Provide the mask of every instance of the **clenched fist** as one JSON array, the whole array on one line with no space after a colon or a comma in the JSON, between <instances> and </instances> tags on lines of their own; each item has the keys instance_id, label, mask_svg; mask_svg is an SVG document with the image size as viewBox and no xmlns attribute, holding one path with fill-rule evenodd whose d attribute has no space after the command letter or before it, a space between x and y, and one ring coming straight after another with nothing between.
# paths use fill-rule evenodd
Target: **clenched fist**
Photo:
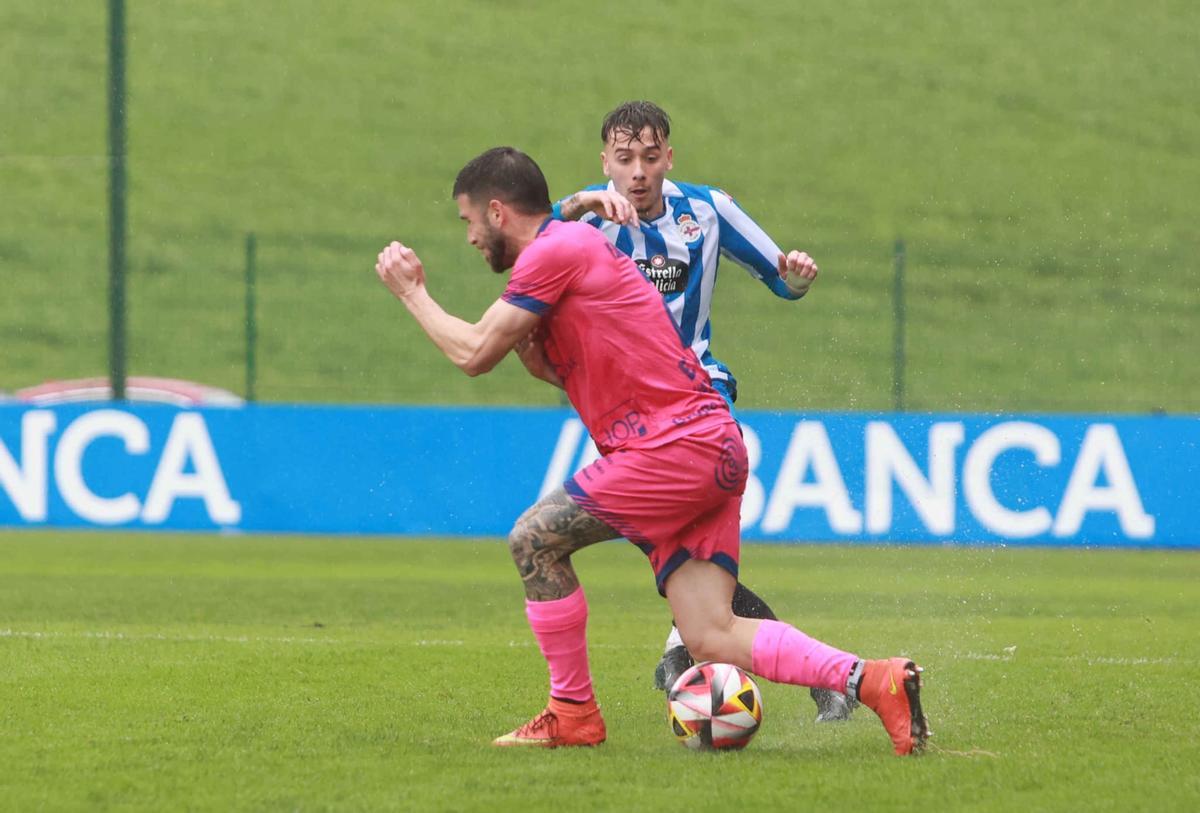
<instances>
[{"instance_id":1,"label":"clenched fist","mask_svg":"<svg viewBox=\"0 0 1200 813\"><path fill-rule=\"evenodd\" d=\"M378 256L376 271L379 278L397 298L402 299L426 285L423 266L419 258L412 249L397 241L392 241Z\"/></svg>"}]
</instances>

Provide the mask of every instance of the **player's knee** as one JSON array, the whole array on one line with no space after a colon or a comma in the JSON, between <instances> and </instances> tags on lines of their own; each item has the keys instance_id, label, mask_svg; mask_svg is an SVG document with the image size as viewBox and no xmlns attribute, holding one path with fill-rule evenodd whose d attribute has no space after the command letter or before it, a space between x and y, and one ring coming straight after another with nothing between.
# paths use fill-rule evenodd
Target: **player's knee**
<instances>
[{"instance_id":1,"label":"player's knee","mask_svg":"<svg viewBox=\"0 0 1200 813\"><path fill-rule=\"evenodd\" d=\"M685 631L681 629L681 636L688 651L695 661L723 661L722 654L724 650L719 631L713 629Z\"/></svg>"},{"instance_id":2,"label":"player's knee","mask_svg":"<svg viewBox=\"0 0 1200 813\"><path fill-rule=\"evenodd\" d=\"M708 619L700 622L679 626L681 637L695 661L735 662L737 653L737 643L732 624L726 624L720 619Z\"/></svg>"},{"instance_id":3,"label":"player's knee","mask_svg":"<svg viewBox=\"0 0 1200 813\"><path fill-rule=\"evenodd\" d=\"M507 541L513 560L519 564L529 558L532 553L532 536L524 522L518 522L508 534Z\"/></svg>"}]
</instances>

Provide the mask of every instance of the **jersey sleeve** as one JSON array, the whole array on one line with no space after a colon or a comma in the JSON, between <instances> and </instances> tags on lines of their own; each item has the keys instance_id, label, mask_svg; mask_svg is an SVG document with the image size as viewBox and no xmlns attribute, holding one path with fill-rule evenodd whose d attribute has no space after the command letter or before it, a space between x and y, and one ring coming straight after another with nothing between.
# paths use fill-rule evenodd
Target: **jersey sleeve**
<instances>
[{"instance_id":1,"label":"jersey sleeve","mask_svg":"<svg viewBox=\"0 0 1200 813\"><path fill-rule=\"evenodd\" d=\"M717 189L710 189L710 195L719 220L720 234L719 241L721 252L743 267L754 277L762 282L777 296L787 299L799 299L787 287L784 281L779 277L777 259L782 252L779 247L753 219L728 195Z\"/></svg>"},{"instance_id":2,"label":"jersey sleeve","mask_svg":"<svg viewBox=\"0 0 1200 813\"><path fill-rule=\"evenodd\" d=\"M553 307L570 287L578 276L581 267L578 256L578 251L568 240L556 239L548 235L534 241L518 258L507 286L501 297L505 302L542 316Z\"/></svg>"}]
</instances>

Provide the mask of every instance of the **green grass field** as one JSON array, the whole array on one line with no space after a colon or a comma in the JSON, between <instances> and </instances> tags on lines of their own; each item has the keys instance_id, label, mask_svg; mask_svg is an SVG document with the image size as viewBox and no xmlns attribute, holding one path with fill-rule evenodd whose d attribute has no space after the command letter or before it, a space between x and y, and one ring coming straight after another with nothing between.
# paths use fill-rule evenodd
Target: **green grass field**
<instances>
[{"instance_id":1,"label":"green grass field","mask_svg":"<svg viewBox=\"0 0 1200 813\"><path fill-rule=\"evenodd\" d=\"M1200 6L1190 0L1119 2L930 2L915 8L846 0L729 4L708 0L550 7L538 3L194 1L128 4L131 373L171 375L242 390L242 268L244 233L260 238L260 396L266 400L551 403L558 397L509 362L483 381L468 380L444 362L373 278L374 254L392 237L416 245L431 271L431 288L455 313L477 315L501 286L465 241L449 196L452 177L467 158L496 143L516 143L539 158L557 195L599 178L598 122L620 100L653 97L675 116L676 178L722 184L785 246L810 250L823 273L811 297L798 307L774 299L732 264L723 274L715 310L715 350L741 377L744 407L877 409L891 407L891 250L896 236L906 239L909 259L909 406L922 410L1200 411L1200 291L1193 265L1200 250L1200 111L1195 102ZM105 4L46 0L0 6L0 278L1 389L106 371Z\"/></svg>"},{"instance_id":2,"label":"green grass field","mask_svg":"<svg viewBox=\"0 0 1200 813\"><path fill-rule=\"evenodd\" d=\"M880 726L864 709L846 726L816 726L805 691L764 683L765 725L748 750L739 754L694 754L673 743L662 698L649 685L668 617L640 554L624 542L590 549L575 558L590 598L593 671L611 737L597 750L526 753L497 752L487 741L539 709L546 689L544 666L523 617L520 590L505 547L497 541L353 539L6 532L0 540L0 804L7 809L727 810L731 809L1128 810L1194 810L1200 803L1196 634L1200 613L1200 559L1193 553L918 548L746 546L742 574L785 616L813 634L867 655L910 654L928 667L925 697L937 746L920 760L894 758Z\"/></svg>"},{"instance_id":3,"label":"green grass field","mask_svg":"<svg viewBox=\"0 0 1200 813\"><path fill-rule=\"evenodd\" d=\"M465 239L448 192L456 170L484 148L510 142L538 158L557 197L599 179L599 120L627 98L653 98L674 115L675 179L722 184L785 246L810 251L823 269L814 292L799 306L776 300L732 264L725 264L714 310L714 350L741 379L740 408L877 410L891 408L891 246L901 236L908 250L908 406L911 410L1200 412L1200 234L1199 5L1189 0L982 3L938 0L910 7L851 0L575 4L281 0L129 3L129 371L243 389L243 243L248 231L259 237L259 398L270 401L557 404L559 396L508 361L484 379L467 379L447 364L373 277L374 254L394 237L414 245L427 263L433 294L460 316L478 315L502 288ZM846 726L818 727L805 691L765 684L765 727L746 753L698 756L673 743L651 676L668 619L640 553L619 542L577 556L592 608L593 668L611 739L597 751L509 754L486 744L541 708L546 679L504 545L496 542L0 531L0 809L751 810L1198 810L1200 559L1196 553L1000 549L746 546L743 576L805 631L872 657L906 653L925 664L935 747L921 760L897 760L868 711ZM106 373L106 4L44 0L0 3L0 393L46 380Z\"/></svg>"}]
</instances>

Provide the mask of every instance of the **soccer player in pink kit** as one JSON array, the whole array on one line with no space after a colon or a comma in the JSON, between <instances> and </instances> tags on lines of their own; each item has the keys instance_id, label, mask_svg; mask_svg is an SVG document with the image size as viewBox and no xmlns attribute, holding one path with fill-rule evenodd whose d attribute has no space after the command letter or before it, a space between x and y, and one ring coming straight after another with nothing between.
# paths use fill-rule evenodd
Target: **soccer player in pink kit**
<instances>
[{"instance_id":1,"label":"soccer player in pink kit","mask_svg":"<svg viewBox=\"0 0 1200 813\"><path fill-rule=\"evenodd\" d=\"M920 669L908 659L865 660L816 640L784 622L733 616L730 604L738 569L740 504L749 469L738 427L692 350L682 340L655 287L595 229L583 224L552 221L547 183L531 158L512 148L494 148L473 159L458 175L453 192L469 239L498 274L513 268L505 293L473 324L447 314L426 291L424 266L411 248L394 241L379 254L376 273L445 355L470 376L487 372L514 348L532 374L563 387L603 456L524 512L509 535L509 547L525 588L527 617L550 671L550 695L547 707L527 723L495 740L496 746L594 746L606 740L605 724L593 693L586 646L587 601L569 559L574 552L597 542L624 536L647 554L686 645L697 659L732 663L772 681L851 692L880 716L898 754L919 752L929 732L919 701Z\"/></svg>"}]
</instances>

